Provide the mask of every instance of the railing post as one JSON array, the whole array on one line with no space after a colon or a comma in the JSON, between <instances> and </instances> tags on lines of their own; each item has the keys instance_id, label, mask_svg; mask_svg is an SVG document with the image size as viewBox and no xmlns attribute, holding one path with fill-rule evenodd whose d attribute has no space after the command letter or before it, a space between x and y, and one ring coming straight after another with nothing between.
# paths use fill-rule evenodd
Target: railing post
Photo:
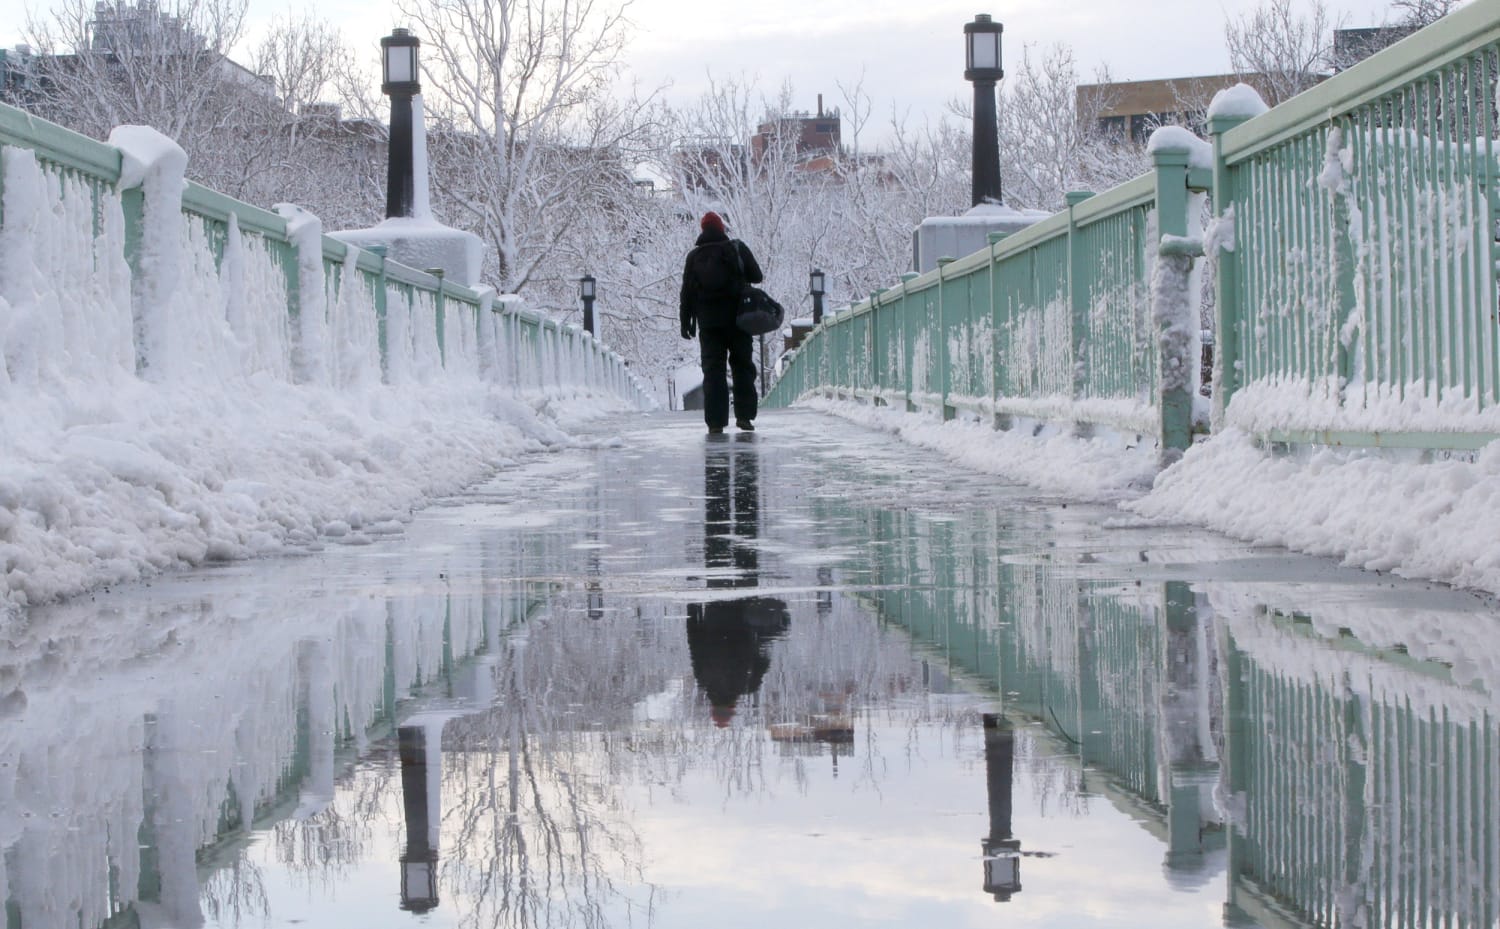
<instances>
[{"instance_id":1,"label":"railing post","mask_svg":"<svg viewBox=\"0 0 1500 929\"><path fill-rule=\"evenodd\" d=\"M1201 351L1196 309L1198 301L1190 286L1193 264L1201 254L1201 241L1188 239L1188 204L1187 175L1190 153L1187 149L1160 145L1153 149L1157 221L1156 266L1151 277L1152 314L1156 328L1158 355L1157 382L1159 458L1163 467L1176 461L1191 443L1192 404L1196 386L1190 352Z\"/></svg>"},{"instance_id":2,"label":"railing post","mask_svg":"<svg viewBox=\"0 0 1500 929\"><path fill-rule=\"evenodd\" d=\"M1089 290L1079 283L1088 258L1083 251L1082 237L1078 232L1075 214L1077 206L1095 194L1088 191L1070 191L1065 196L1068 217L1067 288L1071 313L1070 334L1071 338L1072 386L1072 399L1081 399L1086 395L1089 376L1089 366L1087 337L1089 317Z\"/></svg>"},{"instance_id":3,"label":"railing post","mask_svg":"<svg viewBox=\"0 0 1500 929\"><path fill-rule=\"evenodd\" d=\"M440 364L446 371L447 361L445 330L445 305L444 282L445 270L441 268L428 268L427 273L436 278L437 282L435 290L435 311L436 337L440 359Z\"/></svg>"},{"instance_id":4,"label":"railing post","mask_svg":"<svg viewBox=\"0 0 1500 929\"><path fill-rule=\"evenodd\" d=\"M145 193L143 187L137 186L120 191L121 205L124 223L124 257L132 273L132 282L138 281L145 272L143 265L145 223ZM139 375L145 373L151 361L147 347L144 324L145 315L139 294L143 288L132 286L132 313L134 320L135 371Z\"/></svg>"},{"instance_id":5,"label":"railing post","mask_svg":"<svg viewBox=\"0 0 1500 929\"><path fill-rule=\"evenodd\" d=\"M933 340L938 357L940 416L945 421L953 419L957 410L948 404L951 384L950 360L946 338L947 328L946 297L944 283L944 274L946 267L954 262L956 258L945 256L937 259L936 271L938 282L937 318Z\"/></svg>"},{"instance_id":6,"label":"railing post","mask_svg":"<svg viewBox=\"0 0 1500 929\"><path fill-rule=\"evenodd\" d=\"M376 316L378 346L380 359L381 377L383 383L390 383L387 319L388 305L386 259L388 249L387 245L370 245L365 250L376 256L378 263L374 296L374 304Z\"/></svg>"},{"instance_id":7,"label":"railing post","mask_svg":"<svg viewBox=\"0 0 1500 929\"><path fill-rule=\"evenodd\" d=\"M988 257L989 326L988 328L989 382L987 386L987 396L991 403L991 427L997 429L1002 428L1002 417L994 411L994 404L998 403L1000 382L999 335L999 314L996 291L997 247L1009 234L996 231L987 233Z\"/></svg>"},{"instance_id":8,"label":"railing post","mask_svg":"<svg viewBox=\"0 0 1500 929\"><path fill-rule=\"evenodd\" d=\"M1233 395L1242 385L1240 330L1243 308L1240 303L1241 288L1239 281L1243 257L1237 248L1237 237L1231 225L1227 240L1223 235L1215 236L1215 340L1212 379L1212 429L1221 429L1225 411ZM1223 153L1223 136L1250 117L1236 114L1210 116L1209 127L1213 148L1213 214L1219 223L1239 223L1241 219L1230 212L1235 202L1235 173L1226 162Z\"/></svg>"},{"instance_id":9,"label":"railing post","mask_svg":"<svg viewBox=\"0 0 1500 929\"><path fill-rule=\"evenodd\" d=\"M1331 330L1328 334L1333 346L1333 371L1338 405L1344 405L1348 385L1353 375L1350 347L1345 338L1347 328L1356 311L1355 249L1352 233L1352 220L1349 200L1351 181L1347 176L1340 175L1339 183L1329 189L1333 210L1332 232L1334 248L1333 268L1336 291L1337 310L1330 322ZM1327 159L1339 158L1349 144L1343 126L1346 120L1340 120L1328 129Z\"/></svg>"}]
</instances>

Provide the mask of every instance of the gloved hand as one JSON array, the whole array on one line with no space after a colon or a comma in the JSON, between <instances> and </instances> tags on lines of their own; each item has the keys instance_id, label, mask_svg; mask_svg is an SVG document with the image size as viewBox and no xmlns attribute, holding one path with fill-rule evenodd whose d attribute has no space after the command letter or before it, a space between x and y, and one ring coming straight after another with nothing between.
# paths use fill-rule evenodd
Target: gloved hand
<instances>
[{"instance_id":1,"label":"gloved hand","mask_svg":"<svg viewBox=\"0 0 1500 929\"><path fill-rule=\"evenodd\" d=\"M681 328L681 337L686 340L690 340L694 338L696 334L696 321L690 320L682 323Z\"/></svg>"}]
</instances>

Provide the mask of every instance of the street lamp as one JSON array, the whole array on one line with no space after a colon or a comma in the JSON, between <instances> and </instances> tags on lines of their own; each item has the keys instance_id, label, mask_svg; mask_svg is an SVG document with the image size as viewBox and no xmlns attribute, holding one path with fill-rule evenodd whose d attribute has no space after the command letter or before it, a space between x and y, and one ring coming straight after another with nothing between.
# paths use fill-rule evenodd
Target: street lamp
<instances>
[{"instance_id":1,"label":"street lamp","mask_svg":"<svg viewBox=\"0 0 1500 929\"><path fill-rule=\"evenodd\" d=\"M972 205L976 206L986 201L1001 202L1001 183L999 167L998 126L995 90L996 84L1003 76L1001 52L1002 23L993 22L989 14L978 14L972 22L965 24L966 62L965 79L974 83L972 189Z\"/></svg>"},{"instance_id":2,"label":"street lamp","mask_svg":"<svg viewBox=\"0 0 1500 929\"><path fill-rule=\"evenodd\" d=\"M583 328L592 336L595 332L593 306L596 294L596 278L586 273L579 281L581 299L583 303Z\"/></svg>"},{"instance_id":3,"label":"street lamp","mask_svg":"<svg viewBox=\"0 0 1500 929\"><path fill-rule=\"evenodd\" d=\"M809 275L809 292L813 299L813 323L815 327L821 323L823 314L823 298L825 294L825 273L818 269L813 269Z\"/></svg>"},{"instance_id":4,"label":"street lamp","mask_svg":"<svg viewBox=\"0 0 1500 929\"><path fill-rule=\"evenodd\" d=\"M395 28L391 35L381 38L382 58L382 92L391 97L390 136L388 154L387 217L411 217L414 200L413 113L412 98L421 92L419 80L419 39L403 28Z\"/></svg>"}]
</instances>

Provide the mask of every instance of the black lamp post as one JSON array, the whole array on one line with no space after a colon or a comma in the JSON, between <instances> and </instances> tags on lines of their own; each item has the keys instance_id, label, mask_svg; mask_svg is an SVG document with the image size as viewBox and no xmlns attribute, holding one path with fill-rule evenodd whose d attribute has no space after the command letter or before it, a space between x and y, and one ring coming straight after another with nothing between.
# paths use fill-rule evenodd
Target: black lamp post
<instances>
[{"instance_id":1,"label":"black lamp post","mask_svg":"<svg viewBox=\"0 0 1500 929\"><path fill-rule=\"evenodd\" d=\"M813 269L809 275L809 292L813 299L813 322L815 327L821 323L823 314L823 298L825 294L825 273L818 269Z\"/></svg>"},{"instance_id":2,"label":"black lamp post","mask_svg":"<svg viewBox=\"0 0 1500 929\"><path fill-rule=\"evenodd\" d=\"M591 335L595 333L593 306L596 294L596 279L588 273L579 279L580 291L580 296L583 303L583 328Z\"/></svg>"},{"instance_id":3,"label":"black lamp post","mask_svg":"<svg viewBox=\"0 0 1500 929\"><path fill-rule=\"evenodd\" d=\"M388 156L387 217L411 217L414 201L413 96L420 94L418 50L421 42L406 29L398 28L380 40L382 49L382 92L391 97L390 134Z\"/></svg>"},{"instance_id":4,"label":"black lamp post","mask_svg":"<svg viewBox=\"0 0 1500 929\"><path fill-rule=\"evenodd\" d=\"M974 83L972 190L972 206L988 201L1001 202L1001 183L999 167L998 126L995 91L997 82L1003 77L1001 53L1002 24L991 20L989 14L978 14L972 22L965 24L966 62L965 79Z\"/></svg>"}]
</instances>

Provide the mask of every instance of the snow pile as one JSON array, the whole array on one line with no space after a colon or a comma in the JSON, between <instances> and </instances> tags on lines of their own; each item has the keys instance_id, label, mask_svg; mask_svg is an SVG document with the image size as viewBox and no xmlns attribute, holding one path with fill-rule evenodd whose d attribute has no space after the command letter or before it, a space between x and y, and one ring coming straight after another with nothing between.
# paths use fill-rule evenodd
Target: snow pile
<instances>
[{"instance_id":1,"label":"snow pile","mask_svg":"<svg viewBox=\"0 0 1500 929\"><path fill-rule=\"evenodd\" d=\"M853 402L808 397L797 405L827 412L943 453L964 466L1078 500L1115 503L1131 514L1162 522L1200 525L1257 544L1339 559L1345 565L1500 593L1500 550L1491 527L1500 523L1500 447L1489 445L1471 460L1424 461L1419 453L1330 448L1305 450L1296 455L1278 455L1258 447L1248 434L1234 429L1192 446L1178 463L1158 474L1153 444L1132 445L1115 436L1081 439L1056 428L998 431L980 423L936 419Z\"/></svg>"},{"instance_id":2,"label":"snow pile","mask_svg":"<svg viewBox=\"0 0 1500 929\"><path fill-rule=\"evenodd\" d=\"M1212 145L1196 136L1193 132L1183 127L1175 126L1162 126L1153 131L1148 141L1147 153L1153 155L1159 152L1173 152L1187 155L1189 167L1196 169L1212 170L1214 166Z\"/></svg>"},{"instance_id":3,"label":"snow pile","mask_svg":"<svg viewBox=\"0 0 1500 929\"><path fill-rule=\"evenodd\" d=\"M181 151L149 132L119 131L128 177L144 184L141 274L132 279L126 262L122 195L39 165L32 152L7 146L3 152L4 223L0 233L0 606L20 607L175 567L339 541L351 545L397 531L411 510L487 475L498 462L572 441L553 416L561 408L572 424L623 404L605 391L583 387L582 353L534 348L546 357L546 374L518 389L480 374L503 367L504 357L481 364L473 309L449 306L439 346L436 306L429 293L410 302L398 287L390 288L387 322L389 385L382 384L373 295L349 261L326 276L315 218L292 216L300 323L289 323L287 272L265 240L230 224L217 262L213 237L203 218L181 212ZM520 343L513 337L489 340L497 352L513 351Z\"/></svg>"},{"instance_id":4,"label":"snow pile","mask_svg":"<svg viewBox=\"0 0 1500 929\"><path fill-rule=\"evenodd\" d=\"M1207 115L1211 119L1218 117L1244 119L1248 120L1267 112L1269 108L1256 90L1248 84L1239 83L1231 87L1218 91L1212 99Z\"/></svg>"},{"instance_id":5,"label":"snow pile","mask_svg":"<svg viewBox=\"0 0 1500 929\"><path fill-rule=\"evenodd\" d=\"M1162 473L1148 495L1125 506L1132 512L1157 519L1197 523L1259 544L1278 545L1302 552L1339 558L1348 565L1500 592L1500 547L1495 544L1493 526L1500 522L1500 448L1490 444L1473 459L1423 462L1413 456L1404 460L1389 453L1328 448L1285 457L1257 447L1248 434L1231 430L1191 449L1178 465Z\"/></svg>"},{"instance_id":6,"label":"snow pile","mask_svg":"<svg viewBox=\"0 0 1500 929\"><path fill-rule=\"evenodd\" d=\"M1016 429L997 431L984 424L956 420L943 423L933 418L903 413L891 408L809 397L798 405L831 413L859 424L890 433L910 443L935 450L974 470L999 475L1078 500L1101 502L1116 501L1139 494L1148 487L1156 471L1155 448L1150 444L1135 445L1115 436L1081 439L1049 426L1034 436L1031 430Z\"/></svg>"}]
</instances>

